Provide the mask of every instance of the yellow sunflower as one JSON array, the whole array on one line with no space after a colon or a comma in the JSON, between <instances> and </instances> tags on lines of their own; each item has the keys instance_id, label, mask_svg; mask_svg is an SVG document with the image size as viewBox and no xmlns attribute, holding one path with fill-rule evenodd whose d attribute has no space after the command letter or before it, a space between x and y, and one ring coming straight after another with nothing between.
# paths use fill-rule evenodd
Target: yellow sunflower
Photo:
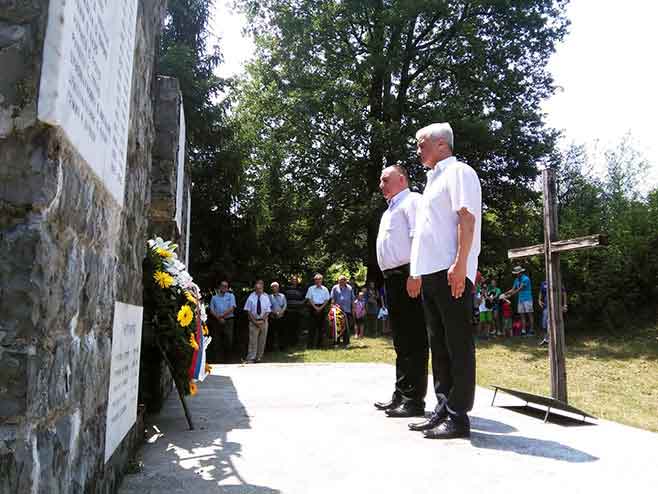
<instances>
[{"instance_id":1,"label":"yellow sunflower","mask_svg":"<svg viewBox=\"0 0 658 494\"><path fill-rule=\"evenodd\" d=\"M192 346L195 351L200 349L199 348L199 347L194 334L190 334L189 341L190 346Z\"/></svg>"},{"instance_id":2,"label":"yellow sunflower","mask_svg":"<svg viewBox=\"0 0 658 494\"><path fill-rule=\"evenodd\" d=\"M187 300L191 303L195 305L197 304L197 300L192 293L186 290L184 293Z\"/></svg>"},{"instance_id":3,"label":"yellow sunflower","mask_svg":"<svg viewBox=\"0 0 658 494\"><path fill-rule=\"evenodd\" d=\"M153 276L156 283L162 288L169 288L173 284L174 280L172 276L165 272L161 271L156 271Z\"/></svg>"},{"instance_id":4,"label":"yellow sunflower","mask_svg":"<svg viewBox=\"0 0 658 494\"><path fill-rule=\"evenodd\" d=\"M197 387L197 386L194 382L190 382L189 384L190 394L192 396L196 395L198 390Z\"/></svg>"},{"instance_id":5,"label":"yellow sunflower","mask_svg":"<svg viewBox=\"0 0 658 494\"><path fill-rule=\"evenodd\" d=\"M187 304L182 306L177 315L177 319L181 326L186 328L191 323L194 317L193 311Z\"/></svg>"},{"instance_id":6,"label":"yellow sunflower","mask_svg":"<svg viewBox=\"0 0 658 494\"><path fill-rule=\"evenodd\" d=\"M204 336L208 336L209 332L208 327L206 323L203 323L202 327L203 333Z\"/></svg>"},{"instance_id":7,"label":"yellow sunflower","mask_svg":"<svg viewBox=\"0 0 658 494\"><path fill-rule=\"evenodd\" d=\"M165 248L159 247L157 248L156 249L156 253L162 257L163 258L169 259L169 258L173 257L173 253Z\"/></svg>"}]
</instances>

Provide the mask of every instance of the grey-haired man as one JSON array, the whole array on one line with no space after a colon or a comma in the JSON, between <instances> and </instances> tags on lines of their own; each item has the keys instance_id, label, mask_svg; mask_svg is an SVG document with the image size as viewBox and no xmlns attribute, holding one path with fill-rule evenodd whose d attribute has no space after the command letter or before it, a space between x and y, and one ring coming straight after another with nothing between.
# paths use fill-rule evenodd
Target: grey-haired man
<instances>
[{"instance_id":1,"label":"grey-haired man","mask_svg":"<svg viewBox=\"0 0 658 494\"><path fill-rule=\"evenodd\" d=\"M418 424L410 424L411 430L422 430L428 439L446 439L470 436L470 423L467 413L472 409L475 393L476 362L472 326L473 299L470 295L475 281L480 247L481 211L481 188L477 174L471 167L453 157L454 136L449 123L431 124L417 132L417 151L423 165L429 169L426 186L418 206L416 232L413 239L411 252L409 296L418 296L422 290L423 303L431 351L434 386L438 402L437 408L428 420Z\"/></svg>"}]
</instances>

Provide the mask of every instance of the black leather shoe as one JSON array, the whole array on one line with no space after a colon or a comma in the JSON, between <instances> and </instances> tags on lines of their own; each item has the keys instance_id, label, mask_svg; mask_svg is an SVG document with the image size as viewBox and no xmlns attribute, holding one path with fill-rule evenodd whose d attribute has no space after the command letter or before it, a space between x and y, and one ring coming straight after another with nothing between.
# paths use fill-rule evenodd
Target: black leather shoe
<instances>
[{"instance_id":1,"label":"black leather shoe","mask_svg":"<svg viewBox=\"0 0 658 494\"><path fill-rule=\"evenodd\" d=\"M436 427L443 421L447 418L448 414L445 407L441 407L438 412L436 411L432 412L429 418L422 422L413 424L415 423L408 424L409 429L412 431L426 431L432 429Z\"/></svg>"},{"instance_id":2,"label":"black leather shoe","mask_svg":"<svg viewBox=\"0 0 658 494\"><path fill-rule=\"evenodd\" d=\"M374 405L378 410L387 411L385 410L390 410L396 408L401 404L401 400L395 397L390 400L386 402L375 402Z\"/></svg>"},{"instance_id":3,"label":"black leather shoe","mask_svg":"<svg viewBox=\"0 0 658 494\"><path fill-rule=\"evenodd\" d=\"M467 418L464 420L456 420L452 417L449 417L436 427L424 432L424 437L430 439L445 439L466 438L470 437L470 424Z\"/></svg>"},{"instance_id":4,"label":"black leather shoe","mask_svg":"<svg viewBox=\"0 0 658 494\"><path fill-rule=\"evenodd\" d=\"M398 406L398 407L389 409L385 411L386 415L393 418L401 418L420 417L424 416L424 407L418 404L406 403Z\"/></svg>"}]
</instances>

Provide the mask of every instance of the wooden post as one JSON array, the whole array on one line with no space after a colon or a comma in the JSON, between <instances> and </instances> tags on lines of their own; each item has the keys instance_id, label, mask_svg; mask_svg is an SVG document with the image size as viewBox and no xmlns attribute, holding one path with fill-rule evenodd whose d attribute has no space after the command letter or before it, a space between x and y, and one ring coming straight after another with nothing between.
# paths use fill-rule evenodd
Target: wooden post
<instances>
[{"instance_id":1,"label":"wooden post","mask_svg":"<svg viewBox=\"0 0 658 494\"><path fill-rule=\"evenodd\" d=\"M555 193L556 186L554 173L553 169L548 168L543 171L544 243L525 247L508 250L508 258L515 259L544 254L546 266L548 324L551 395L553 399L568 404L565 353L565 342L563 312L563 294L560 267L560 253L565 252L608 245L607 235L601 234L591 235L565 240L558 240L558 214ZM533 396L523 392L522 396Z\"/></svg>"},{"instance_id":2,"label":"wooden post","mask_svg":"<svg viewBox=\"0 0 658 494\"><path fill-rule=\"evenodd\" d=\"M562 296L562 284L560 268L560 254L551 248L551 244L558 240L558 218L555 194L555 182L554 171L547 167L543 172L544 226L544 250L547 280L549 348L549 357L551 372L551 393L552 397L565 403L568 402L566 372L564 324L562 309L563 305Z\"/></svg>"}]
</instances>

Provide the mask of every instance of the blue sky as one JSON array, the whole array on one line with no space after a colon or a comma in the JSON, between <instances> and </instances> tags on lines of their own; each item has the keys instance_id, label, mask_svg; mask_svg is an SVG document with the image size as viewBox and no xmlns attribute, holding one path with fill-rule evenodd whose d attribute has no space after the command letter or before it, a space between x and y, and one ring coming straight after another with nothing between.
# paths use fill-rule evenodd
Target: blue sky
<instances>
[{"instance_id":1,"label":"blue sky","mask_svg":"<svg viewBox=\"0 0 658 494\"><path fill-rule=\"evenodd\" d=\"M658 127L655 122L658 117L658 30L655 25L658 14L658 0L572 0L567 13L572 22L569 35L552 58L549 66L559 88L558 92L543 105L548 124L564 131L564 145L572 142L587 144L596 157L596 151L612 146L630 131L636 148L640 150L652 165L645 187L658 186ZM253 42L242 34L247 19L231 9L232 0L217 0L212 23L213 32L222 39L224 62L218 73L224 76L239 74L244 64L253 54Z\"/></svg>"}]
</instances>

